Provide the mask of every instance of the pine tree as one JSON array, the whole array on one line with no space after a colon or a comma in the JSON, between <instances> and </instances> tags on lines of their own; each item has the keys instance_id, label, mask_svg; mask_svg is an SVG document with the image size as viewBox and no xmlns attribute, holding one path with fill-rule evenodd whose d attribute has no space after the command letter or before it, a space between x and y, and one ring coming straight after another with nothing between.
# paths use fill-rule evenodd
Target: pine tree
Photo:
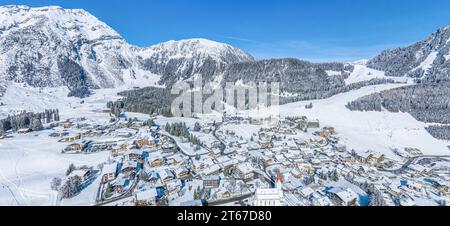
<instances>
[{"instance_id":1,"label":"pine tree","mask_svg":"<svg viewBox=\"0 0 450 226\"><path fill-rule=\"evenodd\" d=\"M53 178L51 182L51 189L55 191L57 191L59 188L61 184L62 180L59 178Z\"/></svg>"},{"instance_id":2,"label":"pine tree","mask_svg":"<svg viewBox=\"0 0 450 226\"><path fill-rule=\"evenodd\" d=\"M201 129L201 127L200 123L196 122L194 127L194 131L199 132Z\"/></svg>"},{"instance_id":3,"label":"pine tree","mask_svg":"<svg viewBox=\"0 0 450 226\"><path fill-rule=\"evenodd\" d=\"M66 176L69 176L75 169L76 171L76 168L74 164L72 162L69 166L69 167L66 172Z\"/></svg>"},{"instance_id":4,"label":"pine tree","mask_svg":"<svg viewBox=\"0 0 450 226\"><path fill-rule=\"evenodd\" d=\"M105 193L105 198L109 198L113 193L113 188L110 182L108 182L106 186Z\"/></svg>"},{"instance_id":5,"label":"pine tree","mask_svg":"<svg viewBox=\"0 0 450 226\"><path fill-rule=\"evenodd\" d=\"M74 176L69 178L68 178L66 182L62 187L61 190L62 198L71 198L77 195L82 189L82 179L78 176Z\"/></svg>"},{"instance_id":6,"label":"pine tree","mask_svg":"<svg viewBox=\"0 0 450 226\"><path fill-rule=\"evenodd\" d=\"M194 200L197 200L201 198L200 187L197 187L194 192Z\"/></svg>"},{"instance_id":7,"label":"pine tree","mask_svg":"<svg viewBox=\"0 0 450 226\"><path fill-rule=\"evenodd\" d=\"M169 123L166 123L165 130L166 131L169 133L171 133L171 128Z\"/></svg>"}]
</instances>

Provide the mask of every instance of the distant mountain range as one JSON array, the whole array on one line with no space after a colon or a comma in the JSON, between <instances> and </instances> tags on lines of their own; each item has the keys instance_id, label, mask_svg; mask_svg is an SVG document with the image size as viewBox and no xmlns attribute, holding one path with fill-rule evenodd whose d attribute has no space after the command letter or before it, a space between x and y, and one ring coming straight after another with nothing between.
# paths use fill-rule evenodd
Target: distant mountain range
<instances>
[{"instance_id":1,"label":"distant mountain range","mask_svg":"<svg viewBox=\"0 0 450 226\"><path fill-rule=\"evenodd\" d=\"M58 7L31 8L24 6L1 6L0 11L0 93L8 88L5 81L26 84L33 87L54 87L67 86L70 91L69 96L85 97L91 94L92 90L104 88L111 88L135 82L152 80L148 84L170 86L178 80L187 79L198 73L208 80L218 79L222 81L281 81L283 94L294 99L322 98L340 92L370 84L390 82L388 77L399 77L404 76L417 78L423 81L436 82L449 78L450 58L449 48L450 36L450 27L440 29L428 38L409 47L386 51L368 62L367 78L350 85L347 80L356 73L354 63L325 63L317 64L295 59L278 59L258 61L248 53L228 45L204 39L195 39L167 42L146 48L130 45L117 32L84 10L65 9ZM385 77L372 78L369 69L385 72Z\"/></svg>"}]
</instances>

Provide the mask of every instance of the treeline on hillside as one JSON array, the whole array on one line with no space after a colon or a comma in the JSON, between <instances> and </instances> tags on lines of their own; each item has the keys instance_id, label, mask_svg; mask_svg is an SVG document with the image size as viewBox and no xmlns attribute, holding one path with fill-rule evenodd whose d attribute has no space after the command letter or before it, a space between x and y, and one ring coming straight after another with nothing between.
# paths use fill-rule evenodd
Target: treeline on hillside
<instances>
[{"instance_id":1,"label":"treeline on hillside","mask_svg":"<svg viewBox=\"0 0 450 226\"><path fill-rule=\"evenodd\" d=\"M325 99L341 93L343 93L362 88L363 87L367 86L384 84L391 83L395 83L395 81L391 79L373 79L368 81L364 81L347 85L340 87L331 88L326 90L310 92L302 93L297 94L296 96L288 97L283 97L280 99L280 103L283 104L301 101L303 101L321 99Z\"/></svg>"},{"instance_id":2,"label":"treeline on hillside","mask_svg":"<svg viewBox=\"0 0 450 226\"><path fill-rule=\"evenodd\" d=\"M434 126L430 126L425 129L434 137L434 138L442 140L450 140L450 126L445 125L443 126L438 125Z\"/></svg>"},{"instance_id":3,"label":"treeline on hillside","mask_svg":"<svg viewBox=\"0 0 450 226\"><path fill-rule=\"evenodd\" d=\"M421 47L421 43L417 43L409 47L393 49L394 50L388 50L384 51L379 55L374 58L368 62L368 67L373 69L380 70L385 72L387 76L392 76L399 77L407 75L407 74L412 77L417 77L418 75L414 76L411 72L413 68L412 66L417 61L422 62L427 55L426 55L420 59L417 59L416 53Z\"/></svg>"},{"instance_id":4,"label":"treeline on hillside","mask_svg":"<svg viewBox=\"0 0 450 226\"><path fill-rule=\"evenodd\" d=\"M112 101L108 102L107 106L111 111L111 113L117 116L123 111L144 113L145 114L155 114L171 117L171 107L172 101L178 96L170 94L172 93L166 88L147 87L147 88L125 91L118 94L124 97L117 101ZM372 80L355 83L348 85L325 89L318 91L312 91L301 93L297 93L292 96L280 98L280 104L284 104L293 102L318 99L324 99L342 93L361 88L366 86L390 83L395 83L395 81L390 79L372 79ZM210 95L204 95L202 100L206 100ZM246 93L246 104L248 104L248 93Z\"/></svg>"},{"instance_id":5,"label":"treeline on hillside","mask_svg":"<svg viewBox=\"0 0 450 226\"><path fill-rule=\"evenodd\" d=\"M43 129L43 123L50 123L56 121L60 121L60 118L58 109L53 109L51 110L46 110L43 112L39 113L27 112L23 112L19 114L14 115L10 115L6 118L0 120L0 132L5 132L10 130L17 131L21 129L29 129L33 131L38 131Z\"/></svg>"},{"instance_id":6,"label":"treeline on hillside","mask_svg":"<svg viewBox=\"0 0 450 226\"><path fill-rule=\"evenodd\" d=\"M373 94L360 98L352 102L348 103L347 108L356 111L380 111L384 109L393 112L406 112L410 114L419 121L430 123L450 124L450 83L437 83L435 84L419 84L412 86L402 87ZM425 129L434 137L443 140L450 140L450 126L446 125L440 126L430 126Z\"/></svg>"},{"instance_id":7,"label":"treeline on hillside","mask_svg":"<svg viewBox=\"0 0 450 226\"><path fill-rule=\"evenodd\" d=\"M384 108L392 112L406 112L410 114L419 121L430 123L450 124L450 83L441 83L437 84L421 84L388 90L363 97L347 104L347 108L356 111L380 111Z\"/></svg>"},{"instance_id":8,"label":"treeline on hillside","mask_svg":"<svg viewBox=\"0 0 450 226\"><path fill-rule=\"evenodd\" d=\"M89 88L99 88L91 85L90 80L82 66L76 62L68 58L63 58L57 61L57 65L61 75L61 77L67 85L70 91L67 97L75 97L84 98L90 96L92 93Z\"/></svg>"},{"instance_id":9,"label":"treeline on hillside","mask_svg":"<svg viewBox=\"0 0 450 226\"><path fill-rule=\"evenodd\" d=\"M223 78L223 82L232 82L243 81L244 83L253 82L279 82L281 92L303 95L309 93L318 93L345 86L345 80L354 69L352 65L340 63L312 63L296 59L291 59L279 59L265 60L253 62L245 62L232 64L224 71ZM327 71L339 72L335 75L329 75Z\"/></svg>"},{"instance_id":10,"label":"treeline on hillside","mask_svg":"<svg viewBox=\"0 0 450 226\"><path fill-rule=\"evenodd\" d=\"M5 92L6 92L6 86L4 83L3 85L1 81L0 84L0 97L3 97Z\"/></svg>"},{"instance_id":11,"label":"treeline on hillside","mask_svg":"<svg viewBox=\"0 0 450 226\"><path fill-rule=\"evenodd\" d=\"M111 111L112 114L118 116L122 110L130 112L136 112L148 114L155 114L167 116L171 116L171 104L176 96L172 95L169 90L162 88L151 87L147 87L147 88L125 91L118 94L124 97L117 101L108 102L107 106Z\"/></svg>"},{"instance_id":12,"label":"treeline on hillside","mask_svg":"<svg viewBox=\"0 0 450 226\"><path fill-rule=\"evenodd\" d=\"M215 60L209 57L204 59L203 58L202 66L197 68L196 64L197 62L184 58L171 59L167 64L157 62L153 59L146 59L143 66L145 69L150 71L155 74L162 75L158 83L165 86L170 87L174 84L181 79L186 79L191 77L195 74L202 74L204 79L209 82L214 76L223 72L227 65L224 63L219 63Z\"/></svg>"}]
</instances>

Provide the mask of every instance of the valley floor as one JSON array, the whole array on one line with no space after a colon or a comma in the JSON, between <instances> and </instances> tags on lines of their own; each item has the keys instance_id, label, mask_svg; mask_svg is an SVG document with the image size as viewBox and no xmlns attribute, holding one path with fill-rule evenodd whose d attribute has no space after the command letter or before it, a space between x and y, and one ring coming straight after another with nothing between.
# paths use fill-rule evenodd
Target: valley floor
<instances>
[{"instance_id":1,"label":"valley floor","mask_svg":"<svg viewBox=\"0 0 450 226\"><path fill-rule=\"evenodd\" d=\"M375 150L383 153L392 158L396 158L391 149L408 147L421 149L425 155L449 155L448 142L438 140L429 135L425 129L426 124L419 122L407 113L373 112L353 112L344 107L348 102L369 94L401 86L401 84L387 84L367 87L334 96L328 99L312 101L313 109L304 108L310 101L298 102L281 106L281 116L304 116L319 119L322 126L332 126L336 128L344 144L357 151ZM57 142L57 138L49 138L49 130L23 135L16 135L12 138L0 140L0 205L91 205L96 191L87 191L69 202L58 203L57 192L51 190L50 181L55 177L62 177L70 163L93 166L105 162L108 158L108 153L102 153L87 155L62 155L61 151L64 145ZM103 90L88 98L81 104L79 99L65 97L65 90L56 90L52 93L47 93L42 97L40 91L27 88L20 88L15 92L6 94L1 100L8 105L0 107L0 116L3 117L12 112L5 110L9 106L18 109L26 105L30 111L38 111L50 108L58 108L63 119L82 117L101 122L109 120L109 114L100 112L106 107L106 102L118 98L116 94L118 90Z\"/></svg>"}]
</instances>

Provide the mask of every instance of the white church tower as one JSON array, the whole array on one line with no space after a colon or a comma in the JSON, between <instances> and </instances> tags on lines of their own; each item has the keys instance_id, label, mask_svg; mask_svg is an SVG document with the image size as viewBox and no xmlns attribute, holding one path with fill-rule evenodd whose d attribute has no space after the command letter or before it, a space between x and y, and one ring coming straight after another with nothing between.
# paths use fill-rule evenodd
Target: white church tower
<instances>
[{"instance_id":1,"label":"white church tower","mask_svg":"<svg viewBox=\"0 0 450 226\"><path fill-rule=\"evenodd\" d=\"M263 189L257 189L255 193L254 206L284 206L284 196L282 188L282 180L280 172L277 172L275 182L275 188Z\"/></svg>"}]
</instances>

